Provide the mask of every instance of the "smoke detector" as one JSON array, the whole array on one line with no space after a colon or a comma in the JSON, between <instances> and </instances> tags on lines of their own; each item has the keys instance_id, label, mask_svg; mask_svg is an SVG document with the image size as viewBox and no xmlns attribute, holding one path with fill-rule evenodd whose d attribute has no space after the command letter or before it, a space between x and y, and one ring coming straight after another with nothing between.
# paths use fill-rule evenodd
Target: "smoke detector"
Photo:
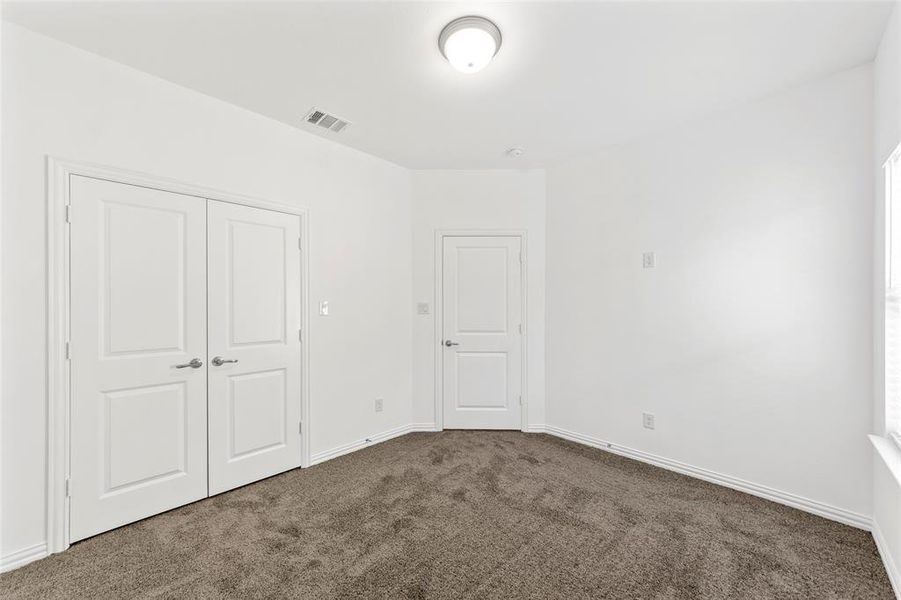
<instances>
[{"instance_id":1,"label":"smoke detector","mask_svg":"<svg viewBox=\"0 0 901 600\"><path fill-rule=\"evenodd\" d=\"M336 133L340 132L348 126L351 122L316 108L312 108L305 118L306 122L329 130Z\"/></svg>"},{"instance_id":2,"label":"smoke detector","mask_svg":"<svg viewBox=\"0 0 901 600\"><path fill-rule=\"evenodd\" d=\"M514 147L506 150L506 156L512 159L516 159L523 155L524 149L520 147Z\"/></svg>"}]
</instances>

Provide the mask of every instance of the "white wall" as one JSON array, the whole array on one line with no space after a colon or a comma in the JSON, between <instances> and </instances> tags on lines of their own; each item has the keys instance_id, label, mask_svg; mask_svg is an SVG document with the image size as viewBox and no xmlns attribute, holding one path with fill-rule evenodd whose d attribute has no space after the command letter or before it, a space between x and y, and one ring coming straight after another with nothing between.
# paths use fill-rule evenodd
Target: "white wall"
<instances>
[{"instance_id":1,"label":"white wall","mask_svg":"<svg viewBox=\"0 0 901 600\"><path fill-rule=\"evenodd\" d=\"M44 474L45 446L45 155L50 155L130 169L310 209L310 300L329 299L332 315L323 319L312 314L308 348L311 353L312 452L326 450L409 422L411 409L410 230L410 174L404 169L10 25L3 24L3 98L2 359L2 499L0 555L4 556L45 541ZM385 399L384 413L374 414L374 397Z\"/></svg>"},{"instance_id":2,"label":"white wall","mask_svg":"<svg viewBox=\"0 0 901 600\"><path fill-rule=\"evenodd\" d=\"M873 231L872 66L866 65L678 127L665 133L561 165L548 171L548 424L763 485L866 516L871 514L871 455L866 436L872 424L872 237ZM641 269L642 251L657 252L657 269ZM656 431L642 429L641 411L656 413Z\"/></svg>"},{"instance_id":3,"label":"white wall","mask_svg":"<svg viewBox=\"0 0 901 600\"><path fill-rule=\"evenodd\" d=\"M874 418L873 431L880 436L885 431L884 384L884 284L885 214L882 164L901 141L901 6L896 6L882 39L874 65L874 161L876 197L874 235L874 298L875 302L874 319L875 360L874 375ZM901 454L896 448L886 445L885 452L881 454L874 449L874 522L882 541L884 558L894 568L896 591L901 596L901 466L901 456L894 463L895 474L883 455L889 453Z\"/></svg>"},{"instance_id":4,"label":"white wall","mask_svg":"<svg viewBox=\"0 0 901 600\"><path fill-rule=\"evenodd\" d=\"M414 171L413 176L412 226L413 230L413 308L419 302L428 302L433 310L435 301L435 230L494 229L527 230L527 296L528 388L527 411L529 425L544 424L545 366L544 342L545 324L544 282L545 268L545 175L543 170L435 171ZM413 379L413 423L430 425L435 423L435 350L439 341L435 337L435 315L432 309L429 315L414 314Z\"/></svg>"}]
</instances>

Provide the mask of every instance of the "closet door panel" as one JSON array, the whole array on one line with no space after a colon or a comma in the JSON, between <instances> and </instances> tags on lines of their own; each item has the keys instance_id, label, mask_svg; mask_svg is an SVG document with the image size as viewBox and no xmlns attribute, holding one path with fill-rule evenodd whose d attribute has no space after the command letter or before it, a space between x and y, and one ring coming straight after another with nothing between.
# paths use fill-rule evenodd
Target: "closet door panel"
<instances>
[{"instance_id":1,"label":"closet door panel","mask_svg":"<svg viewBox=\"0 0 901 600\"><path fill-rule=\"evenodd\" d=\"M71 424L71 541L76 541L207 496L206 265L206 201L200 198L74 175L71 180L71 375L72 387Z\"/></svg>"},{"instance_id":2,"label":"closet door panel","mask_svg":"<svg viewBox=\"0 0 901 600\"><path fill-rule=\"evenodd\" d=\"M300 466L301 348L299 333L301 322L301 265L299 245L300 218L295 215L212 201L208 206L209 346L209 478L211 495Z\"/></svg>"}]
</instances>

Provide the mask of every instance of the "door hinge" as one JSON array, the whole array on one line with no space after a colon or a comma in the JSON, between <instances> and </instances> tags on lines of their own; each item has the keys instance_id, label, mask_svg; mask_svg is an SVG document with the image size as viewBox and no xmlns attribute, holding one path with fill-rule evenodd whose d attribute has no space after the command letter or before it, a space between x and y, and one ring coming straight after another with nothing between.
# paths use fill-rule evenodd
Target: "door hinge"
<instances>
[{"instance_id":1,"label":"door hinge","mask_svg":"<svg viewBox=\"0 0 901 600\"><path fill-rule=\"evenodd\" d=\"M520 323L518 326L518 331L521 336L523 333L523 325Z\"/></svg>"},{"instance_id":2,"label":"door hinge","mask_svg":"<svg viewBox=\"0 0 901 600\"><path fill-rule=\"evenodd\" d=\"M522 264L523 264L523 257L522 252L519 252L519 263Z\"/></svg>"},{"instance_id":3,"label":"door hinge","mask_svg":"<svg viewBox=\"0 0 901 600\"><path fill-rule=\"evenodd\" d=\"M303 340L302 329L298 329L298 338L301 343L303 342Z\"/></svg>"},{"instance_id":4,"label":"door hinge","mask_svg":"<svg viewBox=\"0 0 901 600\"><path fill-rule=\"evenodd\" d=\"M298 433L302 435L303 432L302 427L302 422L301 420L298 424Z\"/></svg>"},{"instance_id":5,"label":"door hinge","mask_svg":"<svg viewBox=\"0 0 901 600\"><path fill-rule=\"evenodd\" d=\"M71 498L71 481L68 477L65 481L65 495L67 498Z\"/></svg>"},{"instance_id":6,"label":"door hinge","mask_svg":"<svg viewBox=\"0 0 901 600\"><path fill-rule=\"evenodd\" d=\"M523 398L521 394L519 397L519 405L522 406L524 405Z\"/></svg>"},{"instance_id":7,"label":"door hinge","mask_svg":"<svg viewBox=\"0 0 901 600\"><path fill-rule=\"evenodd\" d=\"M65 204L65 222L67 223L71 223L71 204L67 204L66 206Z\"/></svg>"},{"instance_id":8,"label":"door hinge","mask_svg":"<svg viewBox=\"0 0 901 600\"><path fill-rule=\"evenodd\" d=\"M71 357L71 345L69 341L65 341L65 357L68 361Z\"/></svg>"}]
</instances>

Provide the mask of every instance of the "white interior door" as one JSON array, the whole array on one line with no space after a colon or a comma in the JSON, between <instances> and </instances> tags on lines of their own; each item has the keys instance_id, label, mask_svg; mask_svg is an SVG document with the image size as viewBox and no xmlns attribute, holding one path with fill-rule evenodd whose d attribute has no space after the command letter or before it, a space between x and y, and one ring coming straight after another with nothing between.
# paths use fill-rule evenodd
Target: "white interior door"
<instances>
[{"instance_id":1,"label":"white interior door","mask_svg":"<svg viewBox=\"0 0 901 600\"><path fill-rule=\"evenodd\" d=\"M521 238L510 236L455 237L444 237L443 246L442 350L443 356L443 404L444 428L479 429L521 429L522 361L522 283Z\"/></svg>"},{"instance_id":2,"label":"white interior door","mask_svg":"<svg viewBox=\"0 0 901 600\"><path fill-rule=\"evenodd\" d=\"M300 421L301 417L301 289L300 216L219 202L210 202L208 226L209 238L209 480L210 494L216 494L301 465Z\"/></svg>"},{"instance_id":3,"label":"white interior door","mask_svg":"<svg viewBox=\"0 0 901 600\"><path fill-rule=\"evenodd\" d=\"M206 200L198 198L73 175L71 179L71 467L70 540L75 541L207 496L206 299Z\"/></svg>"}]
</instances>

